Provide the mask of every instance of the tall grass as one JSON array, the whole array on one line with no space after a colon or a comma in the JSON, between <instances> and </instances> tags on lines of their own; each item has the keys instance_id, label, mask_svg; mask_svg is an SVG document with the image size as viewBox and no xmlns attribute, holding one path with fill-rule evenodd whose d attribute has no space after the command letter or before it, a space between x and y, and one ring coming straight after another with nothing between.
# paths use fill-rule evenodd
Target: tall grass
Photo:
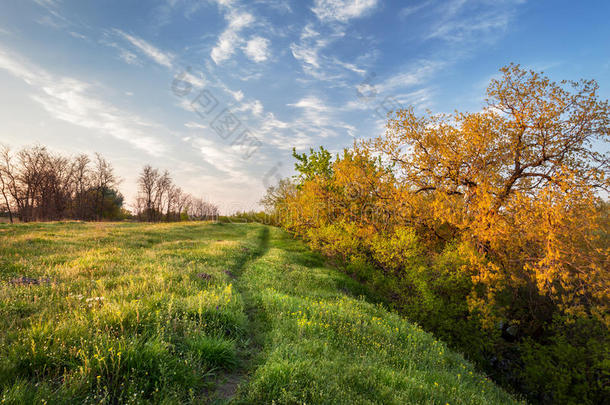
<instances>
[{"instance_id":1,"label":"tall grass","mask_svg":"<svg viewBox=\"0 0 610 405\"><path fill-rule=\"evenodd\" d=\"M41 224L0 225L0 401L7 403L217 403L280 404L467 403L471 404L512 403L513 399L476 371L468 362L441 342L399 316L370 301L375 298L349 277L324 265L322 258L277 229L255 224L122 224L49 223Z\"/></svg>"},{"instance_id":2,"label":"tall grass","mask_svg":"<svg viewBox=\"0 0 610 405\"><path fill-rule=\"evenodd\" d=\"M260 257L247 265L237 286L258 310L252 320L264 325L263 350L259 357L259 363L248 384L242 388L242 403L311 404L507 404L515 402L509 395L479 373L460 355L448 349L446 345L413 324L366 299L363 288L347 276L325 266L320 257L304 248L302 244L276 228L261 227L263 251Z\"/></svg>"},{"instance_id":3,"label":"tall grass","mask_svg":"<svg viewBox=\"0 0 610 405\"><path fill-rule=\"evenodd\" d=\"M10 403L52 402L57 403L94 402L98 403L189 402L206 398L219 370L233 368L237 363L237 348L246 338L246 319L242 301L225 272L241 264L247 254L240 247L240 240L247 239L247 231L211 225L188 224L158 225L65 223L4 226L0 228L0 262L2 285L0 289L0 378L1 400Z\"/></svg>"}]
</instances>

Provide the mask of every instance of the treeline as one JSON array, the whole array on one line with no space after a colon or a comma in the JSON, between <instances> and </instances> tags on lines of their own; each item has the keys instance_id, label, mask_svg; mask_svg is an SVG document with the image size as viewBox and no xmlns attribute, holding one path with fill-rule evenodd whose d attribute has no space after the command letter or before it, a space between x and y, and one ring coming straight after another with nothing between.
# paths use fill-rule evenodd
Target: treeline
<instances>
[{"instance_id":1,"label":"treeline","mask_svg":"<svg viewBox=\"0 0 610 405\"><path fill-rule=\"evenodd\" d=\"M110 163L98 153L92 158L84 154L72 158L49 152L44 146L26 147L14 153L4 145L0 150L0 188L2 200L0 204L12 223L15 216L22 222L58 220L65 219L99 220L119 219L129 214L122 209L124 197L116 188L119 182Z\"/></svg>"},{"instance_id":2,"label":"treeline","mask_svg":"<svg viewBox=\"0 0 610 405\"><path fill-rule=\"evenodd\" d=\"M139 192L135 205L136 217L141 220L150 222L163 220L168 221L193 220L217 220L219 211L217 206L200 198L197 198L185 192L174 184L168 171L161 172L147 164L143 169L138 179Z\"/></svg>"},{"instance_id":3,"label":"treeline","mask_svg":"<svg viewBox=\"0 0 610 405\"><path fill-rule=\"evenodd\" d=\"M124 207L124 197L118 189L120 181L110 162L97 153L92 158L84 153L73 158L50 152L45 146L26 147L14 152L8 146L1 146L0 151L0 214L5 214L12 224L16 218L21 222L63 220L68 219L94 221L131 219L153 222L159 221L210 220L218 218L218 207L200 198L195 198L175 185L167 171L162 173L146 165L138 179L138 195L134 205L135 215Z\"/></svg>"},{"instance_id":4,"label":"treeline","mask_svg":"<svg viewBox=\"0 0 610 405\"><path fill-rule=\"evenodd\" d=\"M386 134L370 141L360 142L334 157L323 148L303 155L295 152L297 176L270 188L262 202L270 215L285 229L303 238L358 279L371 286L407 316L457 348L486 370L497 382L523 393L531 402L601 404L610 397L608 350L610 343L610 210L604 198L610 189L608 153L602 154L610 134L610 106L597 98L597 85L593 80L557 84L542 75L513 65L502 69L503 78L492 80L487 92L488 103L481 112L418 116L412 109L397 112L388 122Z\"/></svg>"}]
</instances>

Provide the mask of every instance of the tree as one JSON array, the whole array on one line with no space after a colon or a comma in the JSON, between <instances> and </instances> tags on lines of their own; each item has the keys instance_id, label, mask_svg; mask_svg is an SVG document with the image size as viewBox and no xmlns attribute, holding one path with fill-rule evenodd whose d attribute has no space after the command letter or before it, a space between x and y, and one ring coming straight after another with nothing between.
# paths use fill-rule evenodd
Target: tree
<instances>
[{"instance_id":1,"label":"tree","mask_svg":"<svg viewBox=\"0 0 610 405\"><path fill-rule=\"evenodd\" d=\"M95 155L95 167L92 174L92 179L96 192L96 211L97 219L100 220L103 218L104 206L104 198L107 192L115 187L119 182L114 173L114 169L110 163L97 152Z\"/></svg>"},{"instance_id":2,"label":"tree","mask_svg":"<svg viewBox=\"0 0 610 405\"><path fill-rule=\"evenodd\" d=\"M268 214L273 224L280 224L285 215L285 211L289 209L287 202L290 198L295 196L297 190L296 185L290 178L280 179L277 185L268 187L264 196L259 203L265 208L266 214Z\"/></svg>"},{"instance_id":3,"label":"tree","mask_svg":"<svg viewBox=\"0 0 610 405\"><path fill-rule=\"evenodd\" d=\"M320 146L319 151L315 151L312 147L309 154L304 153L300 154L296 153L296 149L294 147L292 154L297 161L295 164L295 168L299 174L298 176L301 183L312 179L317 176L321 176L323 178L329 178L332 173L332 168L331 164L332 156L323 146Z\"/></svg>"},{"instance_id":4,"label":"tree","mask_svg":"<svg viewBox=\"0 0 610 405\"><path fill-rule=\"evenodd\" d=\"M9 220L12 225L13 222L13 216L10 202L9 201L10 191L10 187L13 181L10 154L10 149L6 146L3 145L0 151L0 184L2 196L4 200L6 209L9 216Z\"/></svg>"},{"instance_id":5,"label":"tree","mask_svg":"<svg viewBox=\"0 0 610 405\"><path fill-rule=\"evenodd\" d=\"M505 289L539 294L561 304L565 310L589 311L609 298L607 287L603 242L594 230L600 201L596 190L608 190L609 155L600 153L594 146L597 142L607 142L610 134L610 107L606 101L597 100L597 83L589 81L555 83L536 72L523 70L516 64L502 69L503 79L493 79L488 89L487 107L482 112L418 117L412 109L399 111L389 123L387 134L368 144L371 150L398 166L402 185L413 193L430 200L428 212L432 219L441 219L458 228L465 235L469 235L481 254L493 261L486 264L476 261L479 267L478 281L487 285L486 299L472 298L489 309L489 300ZM589 255L570 256L583 244L590 245ZM541 302L531 302L530 313L540 314ZM572 237L567 230L577 232L578 238ZM569 226L578 223L580 230ZM497 305L506 307L508 301Z\"/></svg>"},{"instance_id":6,"label":"tree","mask_svg":"<svg viewBox=\"0 0 610 405\"><path fill-rule=\"evenodd\" d=\"M550 387L557 402L566 397L578 402L585 392L592 404L607 396L600 381L608 372L605 350L610 322L610 224L606 199L610 188L608 142L610 134L610 108L607 101L599 101L595 81L553 83L541 74L512 65L502 69L503 76L490 82L486 106L479 113L417 114L413 108L396 112L388 123L386 134L370 141L359 143L334 159L323 149L305 154L292 153L296 160L295 190L272 187L263 201L269 209L282 212L280 223L286 230L304 238L317 250L346 264L350 274L365 279L426 328L457 343L473 358L484 358L492 350L488 371L495 371L498 358L512 359L510 379L516 379L517 385L534 387L531 392Z\"/></svg>"},{"instance_id":7,"label":"tree","mask_svg":"<svg viewBox=\"0 0 610 405\"><path fill-rule=\"evenodd\" d=\"M143 170L138 179L139 190L141 194L141 197L144 202L144 212L148 222L152 222L154 218L155 199L156 199L155 193L157 184L159 177L159 173L157 169L153 169L150 165L146 165Z\"/></svg>"},{"instance_id":8,"label":"tree","mask_svg":"<svg viewBox=\"0 0 610 405\"><path fill-rule=\"evenodd\" d=\"M86 204L87 204L85 191L90 187L90 181L91 171L89 166L91 162L90 158L86 154L81 154L75 158L73 165L74 165L74 173L75 191L76 197L74 211L74 216L78 218L84 218L86 214Z\"/></svg>"},{"instance_id":9,"label":"tree","mask_svg":"<svg viewBox=\"0 0 610 405\"><path fill-rule=\"evenodd\" d=\"M165 204L170 204L169 195L171 191L172 185L172 180L170 174L166 169L158 178L155 187L155 199L154 197L155 205L155 214L161 219L163 208Z\"/></svg>"},{"instance_id":10,"label":"tree","mask_svg":"<svg viewBox=\"0 0 610 405\"><path fill-rule=\"evenodd\" d=\"M176 221L191 219L204 220L213 219L218 216L218 207L199 198L194 198L173 183L169 172L165 171L161 174L158 169L153 168L147 164L143 169L138 179L139 193L135 203L135 209L139 218L143 218L150 222L164 219L167 221L178 220Z\"/></svg>"}]
</instances>

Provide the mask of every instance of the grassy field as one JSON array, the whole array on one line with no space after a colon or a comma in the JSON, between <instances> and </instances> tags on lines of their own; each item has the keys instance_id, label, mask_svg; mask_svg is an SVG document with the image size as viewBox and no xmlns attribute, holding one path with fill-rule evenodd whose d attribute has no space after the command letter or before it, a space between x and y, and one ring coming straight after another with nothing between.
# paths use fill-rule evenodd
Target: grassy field
<instances>
[{"instance_id":1,"label":"grassy field","mask_svg":"<svg viewBox=\"0 0 610 405\"><path fill-rule=\"evenodd\" d=\"M350 278L324 265L322 259L278 229L257 225L204 224L198 223L158 224L54 223L50 224L0 225L0 401L7 403L118 403L393 404L418 403L441 404L502 404L516 401L481 375L459 355L411 323L366 298L366 292Z\"/></svg>"}]
</instances>

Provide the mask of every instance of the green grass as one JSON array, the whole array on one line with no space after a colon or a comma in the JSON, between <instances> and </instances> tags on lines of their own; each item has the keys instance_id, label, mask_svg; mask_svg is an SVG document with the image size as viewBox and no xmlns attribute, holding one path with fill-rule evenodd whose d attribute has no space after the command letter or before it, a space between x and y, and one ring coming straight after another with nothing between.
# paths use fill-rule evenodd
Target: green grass
<instances>
[{"instance_id":1,"label":"green grass","mask_svg":"<svg viewBox=\"0 0 610 405\"><path fill-rule=\"evenodd\" d=\"M0 400L9 403L198 403L215 402L297 404L419 403L442 404L470 403L474 404L513 403L511 397L481 375L459 355L411 323L364 298L366 292L357 283L334 269L326 267L320 257L278 229L257 225L199 224L113 224L49 223L0 226ZM41 281L37 284L14 282L20 277Z\"/></svg>"}]
</instances>

